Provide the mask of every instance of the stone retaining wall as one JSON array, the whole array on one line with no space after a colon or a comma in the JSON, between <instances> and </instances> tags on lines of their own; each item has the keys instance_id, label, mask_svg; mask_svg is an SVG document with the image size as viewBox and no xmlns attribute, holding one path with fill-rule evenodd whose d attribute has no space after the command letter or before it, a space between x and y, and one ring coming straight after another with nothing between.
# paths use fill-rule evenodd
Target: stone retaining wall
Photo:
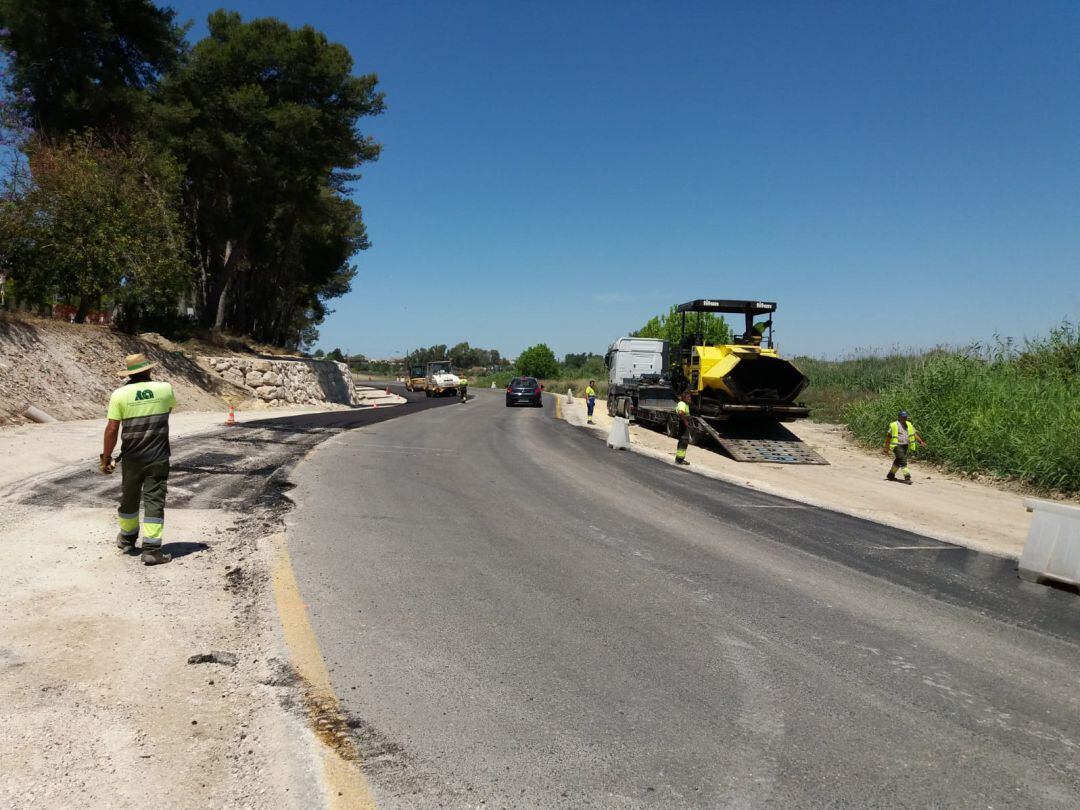
<instances>
[{"instance_id":1,"label":"stone retaining wall","mask_svg":"<svg viewBox=\"0 0 1080 810\"><path fill-rule=\"evenodd\" d=\"M347 364L332 361L293 359L286 360L252 359L240 357L201 357L201 362L229 382L248 391L252 397L272 407L277 406L334 403L355 406L359 401Z\"/></svg>"}]
</instances>

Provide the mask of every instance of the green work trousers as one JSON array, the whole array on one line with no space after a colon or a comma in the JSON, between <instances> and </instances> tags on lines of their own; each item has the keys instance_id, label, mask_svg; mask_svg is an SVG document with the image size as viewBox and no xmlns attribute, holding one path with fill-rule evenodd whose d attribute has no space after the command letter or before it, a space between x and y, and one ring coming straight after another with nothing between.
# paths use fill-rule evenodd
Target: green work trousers
<instances>
[{"instance_id":1,"label":"green work trousers","mask_svg":"<svg viewBox=\"0 0 1080 810\"><path fill-rule=\"evenodd\" d=\"M169 470L169 457L150 461L123 458L121 462L122 478L121 498L118 510L120 533L133 541L139 534L140 502L142 507L143 548L161 547L162 541L164 516Z\"/></svg>"},{"instance_id":2,"label":"green work trousers","mask_svg":"<svg viewBox=\"0 0 1080 810\"><path fill-rule=\"evenodd\" d=\"M685 460L688 446L689 446L691 437L689 428L684 427L679 435L676 452L676 459L681 460Z\"/></svg>"},{"instance_id":3,"label":"green work trousers","mask_svg":"<svg viewBox=\"0 0 1080 810\"><path fill-rule=\"evenodd\" d=\"M898 470L906 478L910 478L910 472L907 461L909 448L909 445L903 444L898 444L893 447L894 461L888 474L894 477Z\"/></svg>"}]
</instances>

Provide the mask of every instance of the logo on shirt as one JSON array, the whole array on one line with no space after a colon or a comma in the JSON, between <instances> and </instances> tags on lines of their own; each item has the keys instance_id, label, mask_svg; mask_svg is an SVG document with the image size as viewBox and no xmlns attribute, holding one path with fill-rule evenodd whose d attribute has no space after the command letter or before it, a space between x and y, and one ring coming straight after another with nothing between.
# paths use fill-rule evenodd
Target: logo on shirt
<instances>
[{"instance_id":1,"label":"logo on shirt","mask_svg":"<svg viewBox=\"0 0 1080 810\"><path fill-rule=\"evenodd\" d=\"M154 395L152 390L148 389L144 389L136 392L135 401L137 402L141 401L145 401L154 399Z\"/></svg>"}]
</instances>

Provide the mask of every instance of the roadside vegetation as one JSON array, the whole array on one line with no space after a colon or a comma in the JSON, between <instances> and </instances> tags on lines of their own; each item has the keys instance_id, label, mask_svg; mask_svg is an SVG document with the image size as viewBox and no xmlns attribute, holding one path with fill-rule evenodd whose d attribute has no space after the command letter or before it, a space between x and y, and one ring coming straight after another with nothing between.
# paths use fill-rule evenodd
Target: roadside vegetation
<instances>
[{"instance_id":1,"label":"roadside vegetation","mask_svg":"<svg viewBox=\"0 0 1080 810\"><path fill-rule=\"evenodd\" d=\"M216 10L206 20L207 36L191 44L173 9L147 0L111 2L0 0L0 307L83 322L110 323L127 332L149 330L180 338L199 333L246 335L260 342L293 348L313 345L330 301L348 292L356 272L352 257L369 246L360 206L353 198L359 168L378 157L381 146L358 129L360 120L384 111L376 75L354 75L350 52L310 26L292 27L272 18L244 20L235 12Z\"/></svg>"},{"instance_id":2,"label":"roadside vegetation","mask_svg":"<svg viewBox=\"0 0 1080 810\"><path fill-rule=\"evenodd\" d=\"M851 404L873 398L908 379L911 373L937 353L914 352L909 354L893 351L887 354L879 354L872 351L861 351L840 360L824 360L805 357L793 357L793 362L809 378L810 384L799 399L812 408L812 420L823 422L843 422L845 408Z\"/></svg>"},{"instance_id":3,"label":"roadside vegetation","mask_svg":"<svg viewBox=\"0 0 1080 810\"><path fill-rule=\"evenodd\" d=\"M801 358L795 362L812 378L806 399L823 421L841 421L849 427L857 440L871 449L883 446L886 427L901 409L907 410L929 446L917 455L953 471L1015 481L1041 492L1056 492L1075 497L1080 491L1080 328L1066 321L1041 338L1022 341L997 340L990 346L975 345L962 350L941 350L915 355L862 356L834 362Z\"/></svg>"}]
</instances>

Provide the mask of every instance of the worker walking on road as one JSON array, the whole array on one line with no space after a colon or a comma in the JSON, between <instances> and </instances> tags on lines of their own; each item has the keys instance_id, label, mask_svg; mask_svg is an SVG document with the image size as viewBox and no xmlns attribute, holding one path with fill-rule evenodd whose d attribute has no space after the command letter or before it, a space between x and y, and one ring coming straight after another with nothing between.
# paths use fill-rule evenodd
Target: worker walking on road
<instances>
[{"instance_id":1,"label":"worker walking on road","mask_svg":"<svg viewBox=\"0 0 1080 810\"><path fill-rule=\"evenodd\" d=\"M464 403L467 401L467 393L468 379L462 376L459 383L459 393L461 402Z\"/></svg>"},{"instance_id":2,"label":"worker walking on road","mask_svg":"<svg viewBox=\"0 0 1080 810\"><path fill-rule=\"evenodd\" d=\"M689 466L686 456L687 449L690 442L690 413L691 391L684 391L676 407L676 414L680 422L680 430L675 457L676 464Z\"/></svg>"},{"instance_id":3,"label":"worker walking on road","mask_svg":"<svg viewBox=\"0 0 1080 810\"><path fill-rule=\"evenodd\" d=\"M169 436L169 414L175 406L174 391L169 383L151 380L150 370L157 365L142 354L133 354L126 357L126 367L118 376L127 377L127 383L112 393L108 408L103 451L98 462L102 473L111 474L117 464L111 457L122 427L122 477L121 496L118 512L120 532L116 544L127 553L134 551L139 534L140 501L143 509L142 562L147 565L167 563L172 557L161 550L170 453Z\"/></svg>"},{"instance_id":4,"label":"worker walking on road","mask_svg":"<svg viewBox=\"0 0 1080 810\"><path fill-rule=\"evenodd\" d=\"M908 412L900 410L897 421L890 423L886 437L885 453L893 452L894 460L885 480L895 481L897 470L903 475L904 483L909 484L913 483L907 461L910 446L915 443L926 446L925 442L918 433L914 425L908 418Z\"/></svg>"},{"instance_id":5,"label":"worker walking on road","mask_svg":"<svg viewBox=\"0 0 1080 810\"><path fill-rule=\"evenodd\" d=\"M595 380L590 380L585 390L587 409L587 424L594 424L593 419L593 415L596 401Z\"/></svg>"}]
</instances>

